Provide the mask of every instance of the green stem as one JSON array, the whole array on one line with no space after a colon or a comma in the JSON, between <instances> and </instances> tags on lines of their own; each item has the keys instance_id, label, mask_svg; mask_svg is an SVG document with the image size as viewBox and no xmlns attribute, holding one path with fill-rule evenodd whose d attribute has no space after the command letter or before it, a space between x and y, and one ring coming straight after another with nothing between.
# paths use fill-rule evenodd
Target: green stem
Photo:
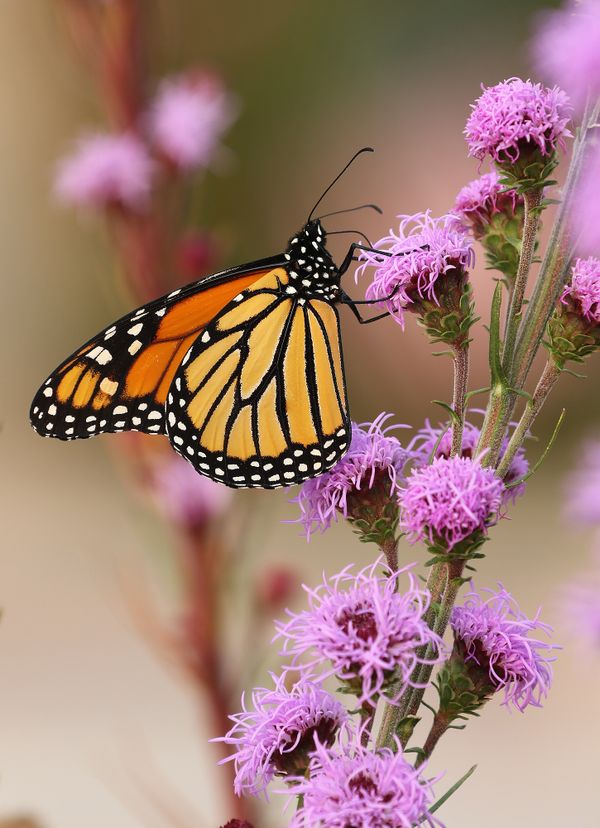
<instances>
[{"instance_id":1,"label":"green stem","mask_svg":"<svg viewBox=\"0 0 600 828\"><path fill-rule=\"evenodd\" d=\"M512 387L517 388L523 387L540 344L548 321L566 280L572 242L569 224L574 194L581 174L585 152L598 118L600 106L596 105L584 118L574 143L572 157L563 191L563 197L557 218L555 222L538 281L530 301L516 346L513 369L510 374Z\"/></svg>"},{"instance_id":2,"label":"green stem","mask_svg":"<svg viewBox=\"0 0 600 828\"><path fill-rule=\"evenodd\" d=\"M465 415L466 398L469 372L469 345L467 341L464 345L453 346L454 381L452 406L454 413L452 428L452 439L451 456L461 455Z\"/></svg>"},{"instance_id":3,"label":"green stem","mask_svg":"<svg viewBox=\"0 0 600 828\"><path fill-rule=\"evenodd\" d=\"M506 450L497 470L497 474L501 479L505 477L516 453L526 438L528 432L538 415L546 400L561 374L561 370L551 358L547 363L537 385L533 395L527 403L524 411L512 435Z\"/></svg>"},{"instance_id":4,"label":"green stem","mask_svg":"<svg viewBox=\"0 0 600 828\"><path fill-rule=\"evenodd\" d=\"M543 195L543 189L535 189L524 192L524 214L523 235L518 267L513 288L511 292L510 303L506 322L503 361L506 368L512 358L521 319L523 302L529 274L533 258L540 221L541 206Z\"/></svg>"}]
</instances>

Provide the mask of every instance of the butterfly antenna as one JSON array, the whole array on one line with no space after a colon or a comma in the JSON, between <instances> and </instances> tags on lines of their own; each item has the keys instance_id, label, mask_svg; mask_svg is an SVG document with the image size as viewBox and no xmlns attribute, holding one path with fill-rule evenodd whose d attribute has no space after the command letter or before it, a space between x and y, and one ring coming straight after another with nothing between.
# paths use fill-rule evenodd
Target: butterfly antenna
<instances>
[{"instance_id":1,"label":"butterfly antenna","mask_svg":"<svg viewBox=\"0 0 600 828\"><path fill-rule=\"evenodd\" d=\"M362 232L358 230L339 230L335 231L331 231L327 233L328 236L342 234L355 234L360 236L368 242L369 248L374 249L373 245L369 238Z\"/></svg>"},{"instance_id":2,"label":"butterfly antenna","mask_svg":"<svg viewBox=\"0 0 600 828\"><path fill-rule=\"evenodd\" d=\"M358 211L364 209L371 209L375 210L378 214L382 215L383 211L378 205L372 204L363 204L358 206L351 208L344 209L335 211L325 214L320 215L318 218L319 220L341 214L353 212Z\"/></svg>"},{"instance_id":3,"label":"butterfly antenna","mask_svg":"<svg viewBox=\"0 0 600 828\"><path fill-rule=\"evenodd\" d=\"M310 222L315 211L318 206L327 194L353 163L358 156L366 152L374 152L374 149L370 147L363 147L355 153L340 172L328 186L315 204L309 214L307 221Z\"/></svg>"}]
</instances>

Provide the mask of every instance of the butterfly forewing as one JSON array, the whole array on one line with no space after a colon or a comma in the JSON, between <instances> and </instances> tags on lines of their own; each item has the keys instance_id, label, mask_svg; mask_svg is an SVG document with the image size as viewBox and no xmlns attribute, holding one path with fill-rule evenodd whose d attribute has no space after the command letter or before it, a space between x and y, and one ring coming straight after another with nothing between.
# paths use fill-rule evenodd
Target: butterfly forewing
<instances>
[{"instance_id":1,"label":"butterfly forewing","mask_svg":"<svg viewBox=\"0 0 600 828\"><path fill-rule=\"evenodd\" d=\"M347 451L350 432L337 310L328 300L301 296L290 282L286 269L277 267L237 295L207 327L190 348L177 372L167 398L167 433L175 449L201 473L230 486L274 488L291 485L325 472Z\"/></svg>"},{"instance_id":2,"label":"butterfly forewing","mask_svg":"<svg viewBox=\"0 0 600 828\"><path fill-rule=\"evenodd\" d=\"M32 403L30 415L33 427L42 435L66 440L91 437L101 433L136 430L151 434L165 433L164 415L166 398L174 377L186 353L210 321L241 291L251 285L272 269L273 260L264 260L253 265L223 272L174 292L132 312L98 334L58 368L38 391Z\"/></svg>"}]
</instances>

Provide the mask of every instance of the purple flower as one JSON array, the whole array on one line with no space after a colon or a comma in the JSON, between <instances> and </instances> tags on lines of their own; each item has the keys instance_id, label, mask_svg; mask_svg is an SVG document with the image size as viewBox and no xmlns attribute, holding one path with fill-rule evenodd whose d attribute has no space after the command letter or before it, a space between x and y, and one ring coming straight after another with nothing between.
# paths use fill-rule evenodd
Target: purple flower
<instances>
[{"instance_id":1,"label":"purple flower","mask_svg":"<svg viewBox=\"0 0 600 828\"><path fill-rule=\"evenodd\" d=\"M150 113L150 131L155 145L176 168L184 170L206 167L212 162L219 149L222 135L235 119L236 108L230 96L217 77L192 74L166 80L160 86Z\"/></svg>"},{"instance_id":2,"label":"purple flower","mask_svg":"<svg viewBox=\"0 0 600 828\"><path fill-rule=\"evenodd\" d=\"M342 753L331 751L319 744L311 759L309 778L298 778L293 788L293 794L303 796L303 808L298 810L291 823L291 828L405 828L425 824L432 826L439 823L432 818L429 809L433 801L432 781L421 779L418 771L407 762L400 750L396 752L386 748L374 753L358 745L349 747Z\"/></svg>"},{"instance_id":3,"label":"purple flower","mask_svg":"<svg viewBox=\"0 0 600 828\"><path fill-rule=\"evenodd\" d=\"M494 215L501 213L513 216L518 206L522 206L522 199L515 190L507 190L505 186L500 183L500 176L496 170L492 170L469 183L460 190L456 198L453 210L465 226L471 228L475 238L481 238Z\"/></svg>"},{"instance_id":4,"label":"purple flower","mask_svg":"<svg viewBox=\"0 0 600 828\"><path fill-rule=\"evenodd\" d=\"M390 235L378 241L375 247L392 255L388 256L366 251L361 254L363 262L356 270L357 279L367 268L374 267L373 280L366 290L367 299L382 300L395 291L394 296L385 303L391 314L400 325L404 327L404 309L419 311L420 300L427 300L439 305L439 292L444 289L444 281L454 277L465 278L466 270L474 265L474 254L471 240L454 215L450 214L434 219L429 211L412 215L399 215L400 223L398 232L390 231Z\"/></svg>"},{"instance_id":5,"label":"purple flower","mask_svg":"<svg viewBox=\"0 0 600 828\"><path fill-rule=\"evenodd\" d=\"M504 690L504 705L523 711L529 705L539 707L543 698L547 695L552 680L551 661L546 651L558 648L530 636L535 630L550 634L551 628L539 620L539 612L530 620L519 609L511 595L500 584L498 591L484 590L490 597L484 600L476 591L469 593L464 604L453 609L450 621L456 641L464 647L466 662L472 661L488 671L490 680L496 691Z\"/></svg>"},{"instance_id":6,"label":"purple flower","mask_svg":"<svg viewBox=\"0 0 600 828\"><path fill-rule=\"evenodd\" d=\"M152 475L150 488L159 510L172 522L191 529L198 528L223 515L233 499L231 490L197 473L191 465L170 451L157 465Z\"/></svg>"},{"instance_id":7,"label":"purple flower","mask_svg":"<svg viewBox=\"0 0 600 828\"><path fill-rule=\"evenodd\" d=\"M325 532L337 519L338 512L347 517L352 514L359 498L370 493L387 501L395 499L395 494L403 477L403 471L410 454L390 432L394 429L402 427L386 425L391 415L382 413L372 423L352 424L352 436L349 451L331 470L316 478L308 480L302 485L298 495L292 502L298 503L301 513L300 520L306 531L307 538L318 529Z\"/></svg>"},{"instance_id":8,"label":"purple flower","mask_svg":"<svg viewBox=\"0 0 600 828\"><path fill-rule=\"evenodd\" d=\"M575 190L571 220L572 226L572 233L576 243L577 250L582 256L593 255L600 255L600 200L598 196L600 189L600 143L589 147L588 155L585 159L581 175Z\"/></svg>"},{"instance_id":9,"label":"purple flower","mask_svg":"<svg viewBox=\"0 0 600 828\"><path fill-rule=\"evenodd\" d=\"M55 191L58 198L65 203L71 205L99 209L111 207L141 212L148 204L153 179L154 165L144 144L133 134L95 134L81 139L73 152L59 163L55 181Z\"/></svg>"},{"instance_id":10,"label":"purple flower","mask_svg":"<svg viewBox=\"0 0 600 828\"><path fill-rule=\"evenodd\" d=\"M373 702L393 683L399 682L398 696L411 682L411 675L415 666L422 661L416 650L426 644L433 644L437 650L434 662L439 660L444 644L428 627L423 618L429 604L429 592L419 589L413 576L404 569L387 577L376 576L378 561L353 575L349 566L314 589L303 586L308 595L309 609L296 614L288 610L289 621L276 623L277 636L284 639L283 654L292 654L294 668L303 656L303 669L323 671L323 676L335 675L347 683L361 701ZM403 574L408 574L410 588L402 593L398 591L398 582ZM326 661L331 663L330 667L323 666Z\"/></svg>"},{"instance_id":11,"label":"purple flower","mask_svg":"<svg viewBox=\"0 0 600 828\"><path fill-rule=\"evenodd\" d=\"M545 13L541 18L533 45L534 58L540 73L566 90L574 104L579 110L583 110L588 96L593 100L600 96L600 2L596 0L580 0L576 2L567 2L563 9Z\"/></svg>"},{"instance_id":12,"label":"purple flower","mask_svg":"<svg viewBox=\"0 0 600 828\"><path fill-rule=\"evenodd\" d=\"M558 147L565 149L565 138L571 135L567 127L570 117L570 107L567 95L556 87L551 89L517 78L513 78L491 87L482 87L483 93L472 106L472 111L464 130L469 149L469 154L481 160L490 155L498 164L516 163L524 152L527 156L534 147L544 157L552 155Z\"/></svg>"},{"instance_id":13,"label":"purple flower","mask_svg":"<svg viewBox=\"0 0 600 828\"><path fill-rule=\"evenodd\" d=\"M450 423L433 427L427 419L424 427L418 431L407 448L413 454L413 468L420 468L428 465L433 454L434 448L438 444L435 457L450 458L452 437ZM503 481L505 485L515 482L525 476L529 470L529 464L526 458L524 448L520 447L513 458L508 471ZM464 425L461 456L465 458L474 458L480 435L480 428L466 420ZM505 489L503 496L503 504L509 501L513 502L525 492L525 482L510 489ZM508 445L508 438L504 438L501 450L500 457L501 459Z\"/></svg>"},{"instance_id":14,"label":"purple flower","mask_svg":"<svg viewBox=\"0 0 600 828\"><path fill-rule=\"evenodd\" d=\"M561 599L564 619L584 648L589 647L600 653L600 556L596 556L595 567L591 569L574 580L563 589Z\"/></svg>"},{"instance_id":15,"label":"purple flower","mask_svg":"<svg viewBox=\"0 0 600 828\"><path fill-rule=\"evenodd\" d=\"M566 489L567 503L567 516L577 523L600 527L600 438L593 439L589 438L583 445L579 462L575 471L570 475Z\"/></svg>"},{"instance_id":16,"label":"purple flower","mask_svg":"<svg viewBox=\"0 0 600 828\"><path fill-rule=\"evenodd\" d=\"M590 257L586 259L577 258L572 268L571 281L565 288L561 298L562 304L574 306L578 313L589 323L593 325L600 325L600 258Z\"/></svg>"},{"instance_id":17,"label":"purple flower","mask_svg":"<svg viewBox=\"0 0 600 828\"><path fill-rule=\"evenodd\" d=\"M487 534L488 527L496 522L504 492L504 485L492 469L482 467L477 460L466 457L438 457L429 465L412 470L405 487L400 493L401 525L407 532L411 542L423 541L436 545L441 542L450 551L458 544L476 533Z\"/></svg>"},{"instance_id":18,"label":"purple flower","mask_svg":"<svg viewBox=\"0 0 600 828\"><path fill-rule=\"evenodd\" d=\"M237 795L260 795L275 775L285 776L305 773L310 754L315 748L315 743L332 744L339 730L347 727L349 719L346 710L334 697L308 678L302 678L288 690L285 685L285 676L277 677L273 675L275 689L257 688L252 692L252 709L247 709L242 695L242 712L229 716L235 724L226 735L213 741L221 741L236 748L236 753L222 761L235 761L235 775L234 788Z\"/></svg>"},{"instance_id":19,"label":"purple flower","mask_svg":"<svg viewBox=\"0 0 600 828\"><path fill-rule=\"evenodd\" d=\"M242 820L234 818L225 823L221 828L253 828L252 824L246 820Z\"/></svg>"}]
</instances>

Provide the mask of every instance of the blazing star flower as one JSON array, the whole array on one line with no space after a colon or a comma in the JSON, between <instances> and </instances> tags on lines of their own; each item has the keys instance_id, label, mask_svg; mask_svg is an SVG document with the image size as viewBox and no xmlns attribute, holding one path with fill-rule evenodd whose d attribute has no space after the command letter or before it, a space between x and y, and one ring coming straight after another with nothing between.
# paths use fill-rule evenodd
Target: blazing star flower
<instances>
[{"instance_id":1,"label":"blazing star flower","mask_svg":"<svg viewBox=\"0 0 600 828\"><path fill-rule=\"evenodd\" d=\"M572 268L571 281L565 288L561 298L562 303L566 305L572 303L587 322L593 325L600 325L600 258L590 257L586 259L577 258Z\"/></svg>"},{"instance_id":2,"label":"blazing star flower","mask_svg":"<svg viewBox=\"0 0 600 828\"><path fill-rule=\"evenodd\" d=\"M475 238L481 238L488 227L493 216L502 213L513 216L518 206L522 206L522 199L515 190L507 190L505 186L500 183L500 177L497 171L493 170L470 182L460 190L456 198L453 211L459 218L463 224L472 229Z\"/></svg>"},{"instance_id":3,"label":"blazing star flower","mask_svg":"<svg viewBox=\"0 0 600 828\"><path fill-rule=\"evenodd\" d=\"M487 528L495 522L503 499L504 485L492 469L482 467L477 460L466 457L438 457L429 465L413 470L400 494L401 524L406 530L412 543L419 541L435 544L442 543L450 551L458 544L476 533L487 534Z\"/></svg>"},{"instance_id":4,"label":"blazing star flower","mask_svg":"<svg viewBox=\"0 0 600 828\"><path fill-rule=\"evenodd\" d=\"M591 255L600 255L600 200L598 196L600 189L600 143L589 147L589 153L584 162L583 169L574 196L571 220L573 236L579 253L584 256Z\"/></svg>"},{"instance_id":5,"label":"blazing star flower","mask_svg":"<svg viewBox=\"0 0 600 828\"><path fill-rule=\"evenodd\" d=\"M557 87L551 89L517 78L512 78L492 87L482 87L483 93L472 106L472 111L464 131L469 149L469 155L482 160L488 155L499 164L515 164L523 154L529 155L533 148L545 157L551 156L558 148L565 149L565 139L571 135L567 127L570 117L570 107L567 95Z\"/></svg>"},{"instance_id":6,"label":"blazing star flower","mask_svg":"<svg viewBox=\"0 0 600 828\"><path fill-rule=\"evenodd\" d=\"M575 522L592 526L600 526L600 439L589 438L583 445L580 460L575 471L569 477L566 489L567 501L567 517Z\"/></svg>"},{"instance_id":7,"label":"blazing star flower","mask_svg":"<svg viewBox=\"0 0 600 828\"><path fill-rule=\"evenodd\" d=\"M231 490L197 473L191 465L174 453L170 452L157 466L152 475L150 489L158 508L171 522L191 529L198 528L223 515L231 502L232 496Z\"/></svg>"},{"instance_id":8,"label":"blazing star flower","mask_svg":"<svg viewBox=\"0 0 600 828\"><path fill-rule=\"evenodd\" d=\"M150 132L156 146L175 167L181 170L188 170L209 166L218 151L222 135L235 119L236 109L231 97L217 78L205 75L187 75L182 77L168 79L161 84L150 113Z\"/></svg>"},{"instance_id":9,"label":"blazing star flower","mask_svg":"<svg viewBox=\"0 0 600 828\"><path fill-rule=\"evenodd\" d=\"M440 291L444 291L444 282L452 277L466 279L466 270L474 265L474 254L471 240L466 231L457 221L456 216L449 214L435 219L429 211L412 215L399 215L400 223L398 233L390 229L390 234L377 242L376 248L391 255L383 256L379 253L366 251L361 254L363 262L356 270L357 279L367 268L374 267L373 280L366 290L367 299L381 300L395 292L385 304L394 318L403 328L405 310L419 311L420 300L427 300L439 305Z\"/></svg>"},{"instance_id":10,"label":"blazing star flower","mask_svg":"<svg viewBox=\"0 0 600 828\"><path fill-rule=\"evenodd\" d=\"M434 427L427 418L424 427L418 431L407 448L413 456L413 468L420 468L428 465L437 443L435 458L450 458L452 440L450 423ZM513 458L508 471L503 481L505 485L519 480L526 475L529 470L529 464L526 458L524 448L520 447ZM470 459L474 458L480 435L480 429L469 421L465 421L464 425L461 457ZM503 504L510 500L513 502L525 492L525 482L510 489L505 489L503 496ZM501 459L508 445L508 438L504 438L500 454Z\"/></svg>"},{"instance_id":11,"label":"blazing star flower","mask_svg":"<svg viewBox=\"0 0 600 828\"><path fill-rule=\"evenodd\" d=\"M429 605L429 593L418 588L414 577L408 573L409 589L402 593L398 591L398 580L407 573L407 567L387 577L376 576L378 561L353 575L352 564L314 589L303 586L308 595L309 609L297 614L287 611L290 620L276 623L277 638L284 638L283 654L292 654L294 667L302 659L303 670L321 670L324 677L334 674L349 685L362 702L375 702L378 696L386 691L389 684L399 682L398 696L411 682L411 675L415 666L422 661L416 650L424 645L433 644L437 651L434 662L439 660L443 647L441 639L430 630L422 618Z\"/></svg>"},{"instance_id":12,"label":"blazing star flower","mask_svg":"<svg viewBox=\"0 0 600 828\"><path fill-rule=\"evenodd\" d=\"M404 469L410 455L390 432L399 426L385 425L391 415L382 413L372 423L352 424L352 436L349 451L331 470L316 478L308 480L302 484L299 494L292 502L297 503L301 512L300 521L304 527L308 538L317 529L324 531L330 527L340 513L345 517L351 516L360 505L361 498L380 499L385 502L392 500L403 477Z\"/></svg>"},{"instance_id":13,"label":"blazing star flower","mask_svg":"<svg viewBox=\"0 0 600 828\"><path fill-rule=\"evenodd\" d=\"M308 678L302 678L288 690L285 685L285 676L277 677L273 675L275 689L257 688L252 693L252 709L247 709L242 695L242 712L229 716L235 724L225 736L215 740L236 747L236 752L222 762L235 761L234 789L237 795L260 795L275 775L287 776L304 773L316 743L332 745L339 730L347 728L349 718L345 709L334 697Z\"/></svg>"},{"instance_id":14,"label":"blazing star flower","mask_svg":"<svg viewBox=\"0 0 600 828\"><path fill-rule=\"evenodd\" d=\"M552 677L550 662L554 660L548 656L546 651L556 649L556 645L550 645L531 636L534 631L551 632L551 628L539 620L539 612L530 620L519 609L511 595L499 584L499 591L485 590L490 596L485 600L476 592L469 593L463 605L455 607L452 612L450 622L456 640L465 650L465 663L471 661L488 671L491 684L496 691L504 690L504 705L523 711L529 705L540 707L549 690Z\"/></svg>"},{"instance_id":15,"label":"blazing star flower","mask_svg":"<svg viewBox=\"0 0 600 828\"><path fill-rule=\"evenodd\" d=\"M310 777L297 779L292 790L294 795L303 796L303 807L298 810L290 824L291 828L410 828L417 825L436 825L429 810L433 800L432 781L421 778L418 771L407 762L400 749L396 752L386 748L374 753L358 745L352 746L342 753L334 752L319 744L310 762Z\"/></svg>"},{"instance_id":16,"label":"blazing star flower","mask_svg":"<svg viewBox=\"0 0 600 828\"><path fill-rule=\"evenodd\" d=\"M592 100L600 97L600 2L596 0L580 0L567 2L562 9L546 13L541 17L533 44L534 58L540 73L566 90L574 104L580 111L584 108L588 95Z\"/></svg>"},{"instance_id":17,"label":"blazing star flower","mask_svg":"<svg viewBox=\"0 0 600 828\"><path fill-rule=\"evenodd\" d=\"M591 647L595 652L600 652L600 555L596 555L595 566L574 580L563 589L561 597L563 615L567 625L571 628L579 643L586 647Z\"/></svg>"},{"instance_id":18,"label":"blazing star flower","mask_svg":"<svg viewBox=\"0 0 600 828\"><path fill-rule=\"evenodd\" d=\"M59 163L55 181L55 194L65 204L96 209L117 208L141 212L148 204L153 178L154 166L145 146L137 137L131 134L112 135L108 134L96 134L81 139L73 152Z\"/></svg>"}]
</instances>

